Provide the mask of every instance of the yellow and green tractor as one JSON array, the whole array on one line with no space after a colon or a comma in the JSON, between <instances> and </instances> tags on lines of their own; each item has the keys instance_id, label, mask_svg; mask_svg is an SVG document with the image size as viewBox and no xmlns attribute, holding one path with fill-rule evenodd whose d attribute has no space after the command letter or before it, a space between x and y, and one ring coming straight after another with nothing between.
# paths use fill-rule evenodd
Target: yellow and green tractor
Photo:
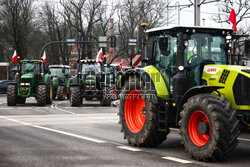
<instances>
[{"instance_id":1,"label":"yellow and green tractor","mask_svg":"<svg viewBox=\"0 0 250 167\"><path fill-rule=\"evenodd\" d=\"M177 26L175 27L160 27L147 30L147 40L153 43L152 47L147 47L145 51L147 59L144 59L145 67L129 70L124 73L120 81L119 86L121 88L119 113L121 130L124 134L124 138L133 146L146 146L151 147L161 144L169 133L171 128L179 128L183 141L186 150L194 159L202 161L217 161L222 160L228 157L238 144L237 138L240 133L240 126L250 126L250 67L238 66L230 65L231 45L233 33L231 29L196 27L187 27Z\"/></svg>"}]
</instances>

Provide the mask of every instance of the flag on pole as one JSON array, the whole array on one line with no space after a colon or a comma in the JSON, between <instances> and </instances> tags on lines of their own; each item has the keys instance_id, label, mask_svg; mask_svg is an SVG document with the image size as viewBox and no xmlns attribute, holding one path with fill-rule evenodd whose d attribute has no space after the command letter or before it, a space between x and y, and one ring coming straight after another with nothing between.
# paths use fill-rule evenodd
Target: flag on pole
<instances>
[{"instance_id":1,"label":"flag on pole","mask_svg":"<svg viewBox=\"0 0 250 167\"><path fill-rule=\"evenodd\" d=\"M120 70L122 70L123 62L123 58L120 63Z\"/></svg>"},{"instance_id":2,"label":"flag on pole","mask_svg":"<svg viewBox=\"0 0 250 167\"><path fill-rule=\"evenodd\" d=\"M102 58L103 54L102 49L102 47L97 54L96 58L96 62L99 63L101 58Z\"/></svg>"},{"instance_id":3,"label":"flag on pole","mask_svg":"<svg viewBox=\"0 0 250 167\"><path fill-rule=\"evenodd\" d=\"M237 31L236 23L237 25L236 18L236 14L234 9L232 7L229 18L228 19L233 25L233 27L232 27L235 32Z\"/></svg>"},{"instance_id":4,"label":"flag on pole","mask_svg":"<svg viewBox=\"0 0 250 167\"><path fill-rule=\"evenodd\" d=\"M45 64L47 61L46 57L46 53L45 50L42 58L42 59Z\"/></svg>"},{"instance_id":5,"label":"flag on pole","mask_svg":"<svg viewBox=\"0 0 250 167\"><path fill-rule=\"evenodd\" d=\"M16 62L18 60L18 56L16 50L15 50L13 55L12 58L12 63Z\"/></svg>"}]
</instances>

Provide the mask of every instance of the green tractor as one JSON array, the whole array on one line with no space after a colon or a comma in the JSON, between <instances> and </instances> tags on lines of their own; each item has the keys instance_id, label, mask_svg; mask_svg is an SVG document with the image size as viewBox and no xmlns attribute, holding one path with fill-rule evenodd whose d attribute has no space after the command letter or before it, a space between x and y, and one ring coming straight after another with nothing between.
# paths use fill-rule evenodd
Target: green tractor
<instances>
[{"instance_id":1,"label":"green tractor","mask_svg":"<svg viewBox=\"0 0 250 167\"><path fill-rule=\"evenodd\" d=\"M24 104L26 100L26 98L31 97L35 97L37 101L37 105L41 106L45 106L47 104L51 104L52 102L52 77L48 74L46 73L45 66L44 62L40 60L20 60L22 61L18 61L17 67L17 71L14 82L8 84L7 93L7 105L10 106L14 106L18 103L20 104Z\"/></svg>"},{"instance_id":2,"label":"green tractor","mask_svg":"<svg viewBox=\"0 0 250 167\"><path fill-rule=\"evenodd\" d=\"M70 98L71 106L80 106L82 103L84 98L87 100L92 100L93 98L97 98L103 106L109 106L111 105L112 97L111 91L112 93L112 89L110 81L110 77L108 73L105 73L104 66L102 62L101 61L99 65L97 65L96 61L92 59L87 59L89 60L80 60L78 64L77 75L76 77L72 78L72 80L70 86L71 97Z\"/></svg>"},{"instance_id":3,"label":"green tractor","mask_svg":"<svg viewBox=\"0 0 250 167\"><path fill-rule=\"evenodd\" d=\"M179 128L186 151L196 160L205 161L217 161L225 159L234 150L238 143L239 125L250 126L250 67L229 65L231 40L234 32L230 29L225 29L198 27L187 27L177 26L175 27L166 27L154 28L146 31L147 35L147 39L152 41L152 47L146 49L151 50L152 55L148 55L144 63L148 63L146 67L126 71L120 80L121 94L119 113L121 130L124 134L124 138L133 146L145 146L152 147L160 144L165 140L171 128Z\"/></svg>"},{"instance_id":4,"label":"green tractor","mask_svg":"<svg viewBox=\"0 0 250 167\"><path fill-rule=\"evenodd\" d=\"M67 99L70 99L69 90L70 81L71 75L70 68L71 70L70 66L66 65L50 65L49 68L49 72L52 76L53 78L53 99L55 99L57 97L58 100L64 100L67 95Z\"/></svg>"}]
</instances>

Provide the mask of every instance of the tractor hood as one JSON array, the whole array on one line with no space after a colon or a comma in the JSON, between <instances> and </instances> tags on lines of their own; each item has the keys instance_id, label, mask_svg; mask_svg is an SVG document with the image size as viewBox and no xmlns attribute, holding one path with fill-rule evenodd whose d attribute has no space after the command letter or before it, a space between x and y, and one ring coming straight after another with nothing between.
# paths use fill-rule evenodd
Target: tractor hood
<instances>
[{"instance_id":1,"label":"tractor hood","mask_svg":"<svg viewBox=\"0 0 250 167\"><path fill-rule=\"evenodd\" d=\"M234 109L243 110L250 110L250 67L243 66L227 65L205 65L203 71L202 80L209 86L220 86L225 87L222 89L217 90L228 99L227 100L231 102Z\"/></svg>"},{"instance_id":2,"label":"tractor hood","mask_svg":"<svg viewBox=\"0 0 250 167\"><path fill-rule=\"evenodd\" d=\"M25 78L34 78L34 74L23 74L21 77L22 79Z\"/></svg>"}]
</instances>

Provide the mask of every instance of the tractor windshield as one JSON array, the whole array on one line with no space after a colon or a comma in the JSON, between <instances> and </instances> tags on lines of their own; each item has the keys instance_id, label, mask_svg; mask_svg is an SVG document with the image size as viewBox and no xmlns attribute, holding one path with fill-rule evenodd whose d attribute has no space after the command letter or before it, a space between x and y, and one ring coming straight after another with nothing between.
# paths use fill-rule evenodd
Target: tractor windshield
<instances>
[{"instance_id":1,"label":"tractor windshield","mask_svg":"<svg viewBox=\"0 0 250 167\"><path fill-rule=\"evenodd\" d=\"M64 76L63 71L62 73L62 68L50 68L50 71L52 76L56 76L60 78L63 78Z\"/></svg>"},{"instance_id":2,"label":"tractor windshield","mask_svg":"<svg viewBox=\"0 0 250 167\"><path fill-rule=\"evenodd\" d=\"M82 64L82 74L85 74L90 71L95 71L97 73L101 72L101 68L100 65L90 64Z\"/></svg>"},{"instance_id":3,"label":"tractor windshield","mask_svg":"<svg viewBox=\"0 0 250 167\"><path fill-rule=\"evenodd\" d=\"M33 63L28 62L25 62L21 63L21 74L26 74L30 73L35 75L39 75L40 73L40 64L32 62Z\"/></svg>"},{"instance_id":4,"label":"tractor windshield","mask_svg":"<svg viewBox=\"0 0 250 167\"><path fill-rule=\"evenodd\" d=\"M227 59L225 49L226 45L225 40L225 38L220 36L213 36L209 34L201 34L197 33L192 35L190 40L188 40L188 45L186 48L185 54L186 58L186 62L184 63L190 64L194 64L202 62L204 60L210 60L214 62L216 64L227 64Z\"/></svg>"}]
</instances>

